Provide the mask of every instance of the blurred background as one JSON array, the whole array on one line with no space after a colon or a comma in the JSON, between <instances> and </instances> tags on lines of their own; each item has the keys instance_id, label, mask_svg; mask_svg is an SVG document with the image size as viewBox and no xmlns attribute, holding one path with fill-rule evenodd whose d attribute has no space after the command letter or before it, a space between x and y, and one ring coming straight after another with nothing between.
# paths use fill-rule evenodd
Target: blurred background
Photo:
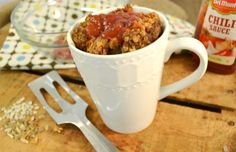
<instances>
[{"instance_id":1,"label":"blurred background","mask_svg":"<svg viewBox=\"0 0 236 152\"><path fill-rule=\"evenodd\" d=\"M188 18L189 19L187 19L190 23L195 24L198 14L201 4L202 0L171 0L175 3L183 8L187 14Z\"/></svg>"},{"instance_id":2,"label":"blurred background","mask_svg":"<svg viewBox=\"0 0 236 152\"><path fill-rule=\"evenodd\" d=\"M153 8L172 15L177 17L188 21L194 25L196 21L198 13L201 3L202 0L130 0L131 3L148 7ZM2 27L3 26L9 22L9 18L11 11L16 5L20 0L0 0L0 27Z\"/></svg>"}]
</instances>

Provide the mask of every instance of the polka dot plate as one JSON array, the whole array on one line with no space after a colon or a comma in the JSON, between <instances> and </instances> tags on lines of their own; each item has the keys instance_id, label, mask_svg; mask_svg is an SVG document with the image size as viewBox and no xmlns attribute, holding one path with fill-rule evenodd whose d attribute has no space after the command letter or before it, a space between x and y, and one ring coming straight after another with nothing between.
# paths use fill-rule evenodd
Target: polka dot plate
<instances>
[{"instance_id":1,"label":"polka dot plate","mask_svg":"<svg viewBox=\"0 0 236 152\"><path fill-rule=\"evenodd\" d=\"M30 70L53 69L60 69L75 68L75 64L61 61L62 60L57 60L45 55L41 54L39 50L21 40L13 26L11 26L7 37L0 51L0 70ZM64 16L61 19L65 22L57 22L50 19L50 14L53 14L53 10L49 10L45 12L40 13L40 17L30 20L34 24L46 30L58 29L58 28L62 30L70 26L79 18L85 15L85 13L78 14L78 10L76 10L78 6L82 6L87 8L96 9L103 9L108 7L120 5L117 1L95 0L86 0L82 1L74 0L61 0L62 5L60 6L61 12L64 12ZM170 24L170 28L171 30L169 38L172 39L185 36L192 37L194 30L194 26L189 23L185 21L169 15L166 16ZM32 0L24 0L24 6L22 7L28 8L32 8L37 7L36 3Z\"/></svg>"}]
</instances>

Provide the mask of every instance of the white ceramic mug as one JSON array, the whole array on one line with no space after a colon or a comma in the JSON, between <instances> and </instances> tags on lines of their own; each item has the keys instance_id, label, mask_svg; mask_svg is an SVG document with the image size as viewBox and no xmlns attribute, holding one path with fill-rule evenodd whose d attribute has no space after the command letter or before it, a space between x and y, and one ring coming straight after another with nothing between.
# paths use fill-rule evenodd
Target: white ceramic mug
<instances>
[{"instance_id":1,"label":"white ceramic mug","mask_svg":"<svg viewBox=\"0 0 236 152\"><path fill-rule=\"evenodd\" d=\"M192 84L200 79L206 71L208 58L204 46L198 40L191 38L181 38L170 41L168 41L169 29L169 23L163 14L154 10L142 7L133 6L135 12L142 12L146 13L155 12L159 15L164 26L164 30L161 36L151 44L141 49L129 53L113 55L98 55L87 53L76 48L71 37L71 33L74 27L81 23L85 18L80 19L68 32L67 39L74 61L87 87L104 123L112 130L121 133L132 133L140 131L149 126L153 120L155 115L158 101L163 98ZM200 58L200 65L192 74L172 84L162 87L160 86L164 62L168 60L172 53L181 49L187 49L193 52ZM107 13L117 8L112 8L100 11L94 14Z\"/></svg>"}]
</instances>

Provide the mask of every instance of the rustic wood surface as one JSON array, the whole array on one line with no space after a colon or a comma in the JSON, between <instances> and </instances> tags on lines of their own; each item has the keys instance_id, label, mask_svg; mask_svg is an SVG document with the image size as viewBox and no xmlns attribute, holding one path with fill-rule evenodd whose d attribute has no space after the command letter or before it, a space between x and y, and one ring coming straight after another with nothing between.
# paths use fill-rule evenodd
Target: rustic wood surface
<instances>
[{"instance_id":1,"label":"rustic wood surface","mask_svg":"<svg viewBox=\"0 0 236 152\"><path fill-rule=\"evenodd\" d=\"M196 83L178 92L167 97L167 99L174 99L189 103L194 103L208 106L213 107L217 107L227 109L236 109L236 73L229 75L223 75L217 74L207 71L205 75ZM174 55L165 65L163 74L162 85L170 84L186 76L195 70L197 66L195 62L192 59L191 55ZM82 78L77 71L77 69L69 69L65 70L57 70L63 77L69 80L77 80L73 82L81 82ZM47 71L41 71L38 73L44 73Z\"/></svg>"},{"instance_id":2,"label":"rustic wood surface","mask_svg":"<svg viewBox=\"0 0 236 152\"><path fill-rule=\"evenodd\" d=\"M186 102L201 104L214 107L218 107L228 109L236 109L236 73L229 75L223 75L207 72L200 81L193 85L187 88L169 96L168 98L180 100ZM165 64L163 76L162 85L168 84L175 81L180 79L192 72L197 66L189 55L175 55ZM69 69L57 70L61 76L62 75L65 79L75 82L79 82L83 81L81 77L77 71L74 67L73 69ZM0 47L4 40L10 24L4 26L0 31ZM49 71L47 70L45 71L28 71L41 75Z\"/></svg>"},{"instance_id":3,"label":"rustic wood surface","mask_svg":"<svg viewBox=\"0 0 236 152\"><path fill-rule=\"evenodd\" d=\"M230 109L236 109L236 73L229 75L223 75L217 74L207 71L200 81L176 93L169 96L168 98L180 100L187 102L190 102L210 106L223 108ZM177 55L172 58L165 65L163 75L163 79L162 84L168 84L175 81L180 79L189 74L196 68L196 64L189 55Z\"/></svg>"},{"instance_id":4,"label":"rustic wood surface","mask_svg":"<svg viewBox=\"0 0 236 152\"><path fill-rule=\"evenodd\" d=\"M10 23L7 24L0 29L0 48L1 48L8 34L8 32L10 27Z\"/></svg>"},{"instance_id":5,"label":"rustic wood surface","mask_svg":"<svg viewBox=\"0 0 236 152\"><path fill-rule=\"evenodd\" d=\"M187 88L169 96L167 98L180 100L186 102L201 104L209 106L224 108L229 109L236 109L236 73L229 75L221 75L209 72L207 72L200 81L193 85ZM193 61L190 55L174 55L165 65L163 75L162 85L168 84L180 79L189 74L195 69L197 65ZM78 70L74 68L70 69L56 70L66 79L75 82L82 82L82 78L77 71ZM4 37L5 37L9 27L9 24L5 26L0 30L0 47L1 45L1 40L3 43ZM28 71L41 75L49 71L47 70L43 71Z\"/></svg>"},{"instance_id":6,"label":"rustic wood surface","mask_svg":"<svg viewBox=\"0 0 236 152\"><path fill-rule=\"evenodd\" d=\"M236 121L236 113L232 111L221 110L221 112L212 112L163 102L159 102L156 116L152 124L146 129L138 133L129 135L119 134L111 131L104 125L85 87L76 84L68 83L70 87L86 101L89 105L87 112L88 117L96 127L116 145L121 151L134 152L171 152L175 151L188 152L222 152L224 146L231 152L236 151L236 129L235 125ZM1 130L0 133L1 143L0 141L1 152L21 152L32 151L37 152L46 151L55 152L59 151L66 152L71 152L94 151L93 149L86 139L78 129L71 125L62 125L63 130L62 133L44 132L40 134L38 143L34 144L25 144L19 141L14 140L10 138ZM28 83L38 77L37 75L14 71L10 72L2 72L0 74L0 94L1 98L0 107L8 106L20 98L24 96L27 100L31 100L35 103L40 104L27 86ZM52 125L56 125L52 119L46 114L46 116L39 125L51 124ZM46 113L43 108L41 106L39 113ZM61 95L67 97L64 93Z\"/></svg>"},{"instance_id":7,"label":"rustic wood surface","mask_svg":"<svg viewBox=\"0 0 236 152\"><path fill-rule=\"evenodd\" d=\"M236 111L236 74L228 75L220 75L208 72L204 75L202 79L193 85L183 90L171 95L166 99L159 102L156 116L153 122L148 128L141 132L135 134L127 135L119 134L111 131L104 125L93 103L85 86L81 85L82 79L76 69L67 69L65 70L57 70L68 82L69 86L86 101L89 105L87 112L88 117L94 125L118 147L121 151L128 152L207 152L222 152L224 147L230 152L236 152ZM32 151L37 152L46 151L55 152L59 151L66 152L90 152L94 151L92 147L82 134L79 129L71 125L62 125L63 130L62 133L46 132L39 134L39 140L37 144L23 144L22 142L11 139L0 129L0 151L3 152L25 152ZM0 71L0 107L8 107L18 99L24 96L27 100L31 100L35 103L40 104L27 86L28 83L48 71ZM192 61L191 56L178 55L171 58L169 62L165 64L163 76L162 85L171 83L187 75L195 69L197 65ZM47 125L56 126L54 122L41 106L38 114L45 114L46 116L40 123L41 126ZM0 48L5 38L10 24L9 24L0 29ZM207 107L217 108L217 110L209 111ZM193 105L204 105L203 109ZM60 90L58 90L67 98L69 97ZM173 100L175 102L169 102L169 99ZM150 5L149 1L146 5ZM2 125L0 121L0 128Z\"/></svg>"}]
</instances>

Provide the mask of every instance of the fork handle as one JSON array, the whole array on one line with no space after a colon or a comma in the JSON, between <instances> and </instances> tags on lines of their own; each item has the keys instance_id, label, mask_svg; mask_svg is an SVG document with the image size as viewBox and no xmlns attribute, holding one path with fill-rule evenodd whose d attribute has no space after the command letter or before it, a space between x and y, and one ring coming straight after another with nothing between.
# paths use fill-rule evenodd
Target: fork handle
<instances>
[{"instance_id":1,"label":"fork handle","mask_svg":"<svg viewBox=\"0 0 236 152\"><path fill-rule=\"evenodd\" d=\"M86 137L88 140L92 145L97 152L117 152L119 151L104 135L88 120L84 121L80 121L75 123L72 123L77 126L82 132Z\"/></svg>"}]
</instances>

